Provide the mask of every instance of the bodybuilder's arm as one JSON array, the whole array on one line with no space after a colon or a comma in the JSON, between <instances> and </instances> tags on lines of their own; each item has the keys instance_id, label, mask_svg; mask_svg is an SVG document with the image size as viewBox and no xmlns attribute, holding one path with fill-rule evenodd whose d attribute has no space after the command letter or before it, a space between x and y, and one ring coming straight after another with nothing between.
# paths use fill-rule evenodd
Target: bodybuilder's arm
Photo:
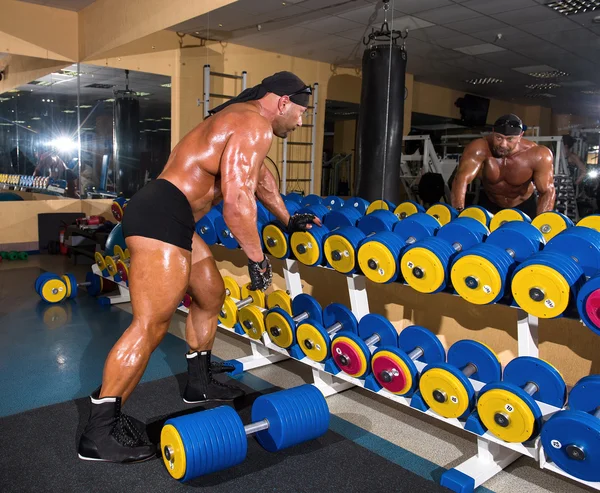
<instances>
[{"instance_id":1,"label":"bodybuilder's arm","mask_svg":"<svg viewBox=\"0 0 600 493\"><path fill-rule=\"evenodd\" d=\"M537 213L538 215L544 212L553 210L555 203L554 168L554 161L552 152L546 146L539 146L537 154L537 162L534 171L533 180L539 195L537 205Z\"/></svg>"},{"instance_id":2,"label":"bodybuilder's arm","mask_svg":"<svg viewBox=\"0 0 600 493\"><path fill-rule=\"evenodd\" d=\"M223 195L223 217L231 232L251 261L260 262L264 259L257 227L257 210L255 196L260 168L271 145L272 137L272 131L270 125L259 114L253 114L249 116L243 115L244 121L239 123L248 130L236 132L230 136L221 160L221 188Z\"/></svg>"},{"instance_id":3,"label":"bodybuilder's arm","mask_svg":"<svg viewBox=\"0 0 600 493\"><path fill-rule=\"evenodd\" d=\"M482 167L486 156L486 148L487 144L482 138L472 142L466 147L459 164L457 173L452 184L451 198L452 206L459 210L464 208L466 191L469 184L475 179Z\"/></svg>"},{"instance_id":4,"label":"bodybuilder's arm","mask_svg":"<svg viewBox=\"0 0 600 493\"><path fill-rule=\"evenodd\" d=\"M290 216L287 210L284 202L278 189L278 185L274 177L271 172L263 162L260 168L257 187L256 191L256 195L266 208L283 224L287 226Z\"/></svg>"}]
</instances>

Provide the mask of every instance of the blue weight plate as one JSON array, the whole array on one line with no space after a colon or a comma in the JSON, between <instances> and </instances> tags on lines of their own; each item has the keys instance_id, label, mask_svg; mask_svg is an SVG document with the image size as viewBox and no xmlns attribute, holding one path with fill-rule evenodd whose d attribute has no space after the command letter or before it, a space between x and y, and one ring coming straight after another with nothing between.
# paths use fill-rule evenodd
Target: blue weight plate
<instances>
[{"instance_id":1,"label":"blue weight plate","mask_svg":"<svg viewBox=\"0 0 600 493\"><path fill-rule=\"evenodd\" d=\"M92 283L87 287L87 291L90 296L97 296L101 293L102 289L102 283L100 277L96 275L92 272L88 272L86 275L86 282Z\"/></svg>"},{"instance_id":2,"label":"blue weight plate","mask_svg":"<svg viewBox=\"0 0 600 493\"><path fill-rule=\"evenodd\" d=\"M439 338L429 330L421 326L414 325L407 327L401 331L398 340L398 347L408 354L417 348L421 348L425 352L418 360L427 363L445 362L446 358L445 350Z\"/></svg>"},{"instance_id":3,"label":"blue weight plate","mask_svg":"<svg viewBox=\"0 0 600 493\"><path fill-rule=\"evenodd\" d=\"M319 323L323 324L323 309L315 298L307 294L300 294L292 299L292 311L294 316L304 312L308 313L310 318L319 322ZM295 324L291 323L291 327L295 327Z\"/></svg>"},{"instance_id":4,"label":"blue weight plate","mask_svg":"<svg viewBox=\"0 0 600 493\"><path fill-rule=\"evenodd\" d=\"M323 205L324 205L332 210L334 210L341 209L344 205L345 201L341 198L337 196L327 196L323 201Z\"/></svg>"},{"instance_id":5,"label":"blue weight plate","mask_svg":"<svg viewBox=\"0 0 600 493\"><path fill-rule=\"evenodd\" d=\"M71 285L71 293L69 298L72 299L76 298L76 297L78 293L78 288L77 281L74 275L72 274L67 274L68 279L69 278Z\"/></svg>"},{"instance_id":6,"label":"blue weight plate","mask_svg":"<svg viewBox=\"0 0 600 493\"><path fill-rule=\"evenodd\" d=\"M61 277L49 272L44 272L46 273L43 273L39 276L38 277L35 282L35 289L37 293L41 295L40 293L40 289L42 285L46 280L54 278L58 278Z\"/></svg>"},{"instance_id":7,"label":"blue weight plate","mask_svg":"<svg viewBox=\"0 0 600 493\"><path fill-rule=\"evenodd\" d=\"M564 380L558 371L551 365L543 360L537 358L526 356L522 356L514 359L505 367L503 381L522 388L529 382L535 383L539 389L532 397L534 399L556 407L563 408L566 398L566 385Z\"/></svg>"},{"instance_id":8,"label":"blue weight plate","mask_svg":"<svg viewBox=\"0 0 600 493\"><path fill-rule=\"evenodd\" d=\"M543 235L536 227L529 223L521 221L512 221L502 225L488 237L485 244L495 245L505 250L512 249L515 253L514 261L522 262L532 255L541 250L545 244L545 240Z\"/></svg>"},{"instance_id":9,"label":"blue weight plate","mask_svg":"<svg viewBox=\"0 0 600 493\"><path fill-rule=\"evenodd\" d=\"M587 280L586 280L577 296L577 308L580 316L585 325L591 330L600 336L600 326L596 320L592 318L588 312L587 301L588 303L588 297L593 293L600 290L600 275L597 275ZM600 313L596 314L600 316Z\"/></svg>"},{"instance_id":10,"label":"blue weight plate","mask_svg":"<svg viewBox=\"0 0 600 493\"><path fill-rule=\"evenodd\" d=\"M198 235L204 240L207 245L213 245L217 243L218 239L214 224L214 220L222 214L219 211L213 208L204 216L196 223L195 230Z\"/></svg>"},{"instance_id":11,"label":"blue weight plate","mask_svg":"<svg viewBox=\"0 0 600 493\"><path fill-rule=\"evenodd\" d=\"M341 208L343 209L334 210L323 217L323 224L331 230L338 228L355 226L358 221L363 217L355 208Z\"/></svg>"},{"instance_id":12,"label":"blue weight plate","mask_svg":"<svg viewBox=\"0 0 600 493\"><path fill-rule=\"evenodd\" d=\"M287 194L285 197L286 201L290 201L295 202L299 204L302 202L303 198L303 196L297 193L292 192L292 193Z\"/></svg>"},{"instance_id":13,"label":"blue weight plate","mask_svg":"<svg viewBox=\"0 0 600 493\"><path fill-rule=\"evenodd\" d=\"M321 219L331 211L326 207L319 204L315 204L310 206L304 206L296 212L299 214L306 214L304 213L312 214Z\"/></svg>"},{"instance_id":14,"label":"blue weight plate","mask_svg":"<svg viewBox=\"0 0 600 493\"><path fill-rule=\"evenodd\" d=\"M436 219L429 215L424 213L418 213L413 215L412 215L394 225L393 232L401 237L402 241L406 243L410 238L414 238L417 241L429 236L433 236L440 228L440 224Z\"/></svg>"},{"instance_id":15,"label":"blue weight plate","mask_svg":"<svg viewBox=\"0 0 600 493\"><path fill-rule=\"evenodd\" d=\"M463 251L482 242L488 236L489 231L485 225L474 219L466 217L455 219L441 228L436 235L437 238L447 241L451 245L457 243L461 245Z\"/></svg>"},{"instance_id":16,"label":"blue weight plate","mask_svg":"<svg viewBox=\"0 0 600 493\"><path fill-rule=\"evenodd\" d=\"M419 374L414 362L408 355L405 351L399 348L391 346L382 346L373 351L373 357L377 353L381 351L385 351L394 354L404 362L410 372L412 383L411 387L402 395L412 394L418 387Z\"/></svg>"},{"instance_id":17,"label":"blue weight plate","mask_svg":"<svg viewBox=\"0 0 600 493\"><path fill-rule=\"evenodd\" d=\"M562 253L574 259L589 278L600 271L600 233L589 228L575 226L563 232L552 239L545 247L544 251Z\"/></svg>"},{"instance_id":18,"label":"blue weight plate","mask_svg":"<svg viewBox=\"0 0 600 493\"><path fill-rule=\"evenodd\" d=\"M296 213L301 207L299 203L288 199L287 198L284 202L287 210L290 215L292 215Z\"/></svg>"},{"instance_id":19,"label":"blue weight plate","mask_svg":"<svg viewBox=\"0 0 600 493\"><path fill-rule=\"evenodd\" d=\"M590 375L579 380L569 393L568 402L570 410L582 411L587 413L594 414L595 410L600 406L600 375Z\"/></svg>"},{"instance_id":20,"label":"blue weight plate","mask_svg":"<svg viewBox=\"0 0 600 493\"><path fill-rule=\"evenodd\" d=\"M486 346L476 341L470 340L462 340L455 343L449 348L447 358L448 363L460 369L464 368L467 364L472 363L477 367L478 371L469 377L480 382L487 383L501 380L502 376L502 370L501 365L493 351Z\"/></svg>"},{"instance_id":21,"label":"blue weight plate","mask_svg":"<svg viewBox=\"0 0 600 493\"><path fill-rule=\"evenodd\" d=\"M220 242L228 249L236 249L239 245L237 241L230 231L223 217L224 216L218 216L214 222L216 232Z\"/></svg>"},{"instance_id":22,"label":"blue weight plate","mask_svg":"<svg viewBox=\"0 0 600 493\"><path fill-rule=\"evenodd\" d=\"M305 197L304 198L301 202L302 207L309 207L315 205L322 205L323 203L323 198L318 195L314 194L310 194Z\"/></svg>"},{"instance_id":23,"label":"blue weight plate","mask_svg":"<svg viewBox=\"0 0 600 493\"><path fill-rule=\"evenodd\" d=\"M366 200L359 197L351 197L345 201L344 208L349 207L355 208L357 210L362 214L360 215L365 215L368 208L370 204L370 202Z\"/></svg>"},{"instance_id":24,"label":"blue weight plate","mask_svg":"<svg viewBox=\"0 0 600 493\"><path fill-rule=\"evenodd\" d=\"M385 231L392 231L395 224L399 222L398 217L389 210L378 210L365 216L357 223L357 227L367 235L371 233Z\"/></svg>"},{"instance_id":25,"label":"blue weight plate","mask_svg":"<svg viewBox=\"0 0 600 493\"><path fill-rule=\"evenodd\" d=\"M376 345L377 347L382 346L392 346L397 347L398 343L398 334L391 322L381 315L377 314L366 314L360 321L358 325L358 335L364 340L376 333L380 336L381 340Z\"/></svg>"},{"instance_id":26,"label":"blue weight plate","mask_svg":"<svg viewBox=\"0 0 600 493\"><path fill-rule=\"evenodd\" d=\"M469 379L469 378L464 375L460 368L450 363L439 362L429 364L423 369L421 376L430 370L435 368L444 370L459 380L468 394L469 403L467 411L473 408L475 404L475 391L472 384Z\"/></svg>"},{"instance_id":27,"label":"blue weight plate","mask_svg":"<svg viewBox=\"0 0 600 493\"><path fill-rule=\"evenodd\" d=\"M341 330L344 330L357 333L358 321L350 309L344 305L339 303L332 303L323 309L323 324L325 328L328 328L337 322L341 323L343 327Z\"/></svg>"},{"instance_id":28,"label":"blue weight plate","mask_svg":"<svg viewBox=\"0 0 600 493\"><path fill-rule=\"evenodd\" d=\"M551 461L568 474L585 481L595 482L600 481L600 420L581 411L573 411L569 410L559 412L553 415L543 426L541 434L541 440L545 451Z\"/></svg>"},{"instance_id":29,"label":"blue weight plate","mask_svg":"<svg viewBox=\"0 0 600 493\"><path fill-rule=\"evenodd\" d=\"M326 346L326 352L327 354L323 360L323 361L327 359L331 356L331 336L327 332L326 328L327 326L321 323L321 321L315 320L309 318L298 325L299 326L305 323L310 325L319 332L325 342ZM298 339L298 344L301 348L301 350L305 348L304 341ZM296 333L295 337L298 335Z\"/></svg>"}]
</instances>

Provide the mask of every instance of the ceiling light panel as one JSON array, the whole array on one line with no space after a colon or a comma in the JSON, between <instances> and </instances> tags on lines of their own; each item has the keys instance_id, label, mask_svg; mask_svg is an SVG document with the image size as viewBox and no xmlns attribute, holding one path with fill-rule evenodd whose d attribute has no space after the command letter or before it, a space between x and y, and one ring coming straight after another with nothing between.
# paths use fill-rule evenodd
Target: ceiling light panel
<instances>
[{"instance_id":1,"label":"ceiling light panel","mask_svg":"<svg viewBox=\"0 0 600 493\"><path fill-rule=\"evenodd\" d=\"M546 3L546 6L555 11L566 16L581 13L593 11L600 9L600 0L559 0Z\"/></svg>"}]
</instances>

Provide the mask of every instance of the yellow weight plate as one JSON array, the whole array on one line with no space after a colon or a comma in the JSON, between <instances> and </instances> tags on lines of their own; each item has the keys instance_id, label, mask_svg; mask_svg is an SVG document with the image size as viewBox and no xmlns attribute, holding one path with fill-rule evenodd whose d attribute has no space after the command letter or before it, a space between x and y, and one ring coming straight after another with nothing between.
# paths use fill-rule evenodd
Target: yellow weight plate
<instances>
[{"instance_id":1,"label":"yellow weight plate","mask_svg":"<svg viewBox=\"0 0 600 493\"><path fill-rule=\"evenodd\" d=\"M228 328L233 328L238 320L238 312L237 308L236 303L232 298L228 297L225 300L218 318L223 325Z\"/></svg>"},{"instance_id":2,"label":"yellow weight plate","mask_svg":"<svg viewBox=\"0 0 600 493\"><path fill-rule=\"evenodd\" d=\"M435 412L441 416L448 418L457 418L461 416L468 410L470 402L468 392L460 380L446 370L439 368L434 368L423 373L420 378L419 385L419 389L428 406ZM442 391L446 396L445 402L439 402L434 399L434 391Z\"/></svg>"},{"instance_id":3,"label":"yellow weight plate","mask_svg":"<svg viewBox=\"0 0 600 493\"><path fill-rule=\"evenodd\" d=\"M268 252L276 258L284 258L288 249L288 241L283 231L277 226L269 223L262 231L263 241Z\"/></svg>"},{"instance_id":4,"label":"yellow weight plate","mask_svg":"<svg viewBox=\"0 0 600 493\"><path fill-rule=\"evenodd\" d=\"M523 221L523 217L519 213L512 209L503 209L494 215L490 223L490 231L493 232L503 224L507 222L516 221Z\"/></svg>"},{"instance_id":5,"label":"yellow weight plate","mask_svg":"<svg viewBox=\"0 0 600 493\"><path fill-rule=\"evenodd\" d=\"M289 325L287 321L280 313L274 312L269 312L265 317L265 328L272 342L280 347L285 348L289 347L293 342L293 334L294 328ZM274 328L278 329L278 335L273 334Z\"/></svg>"},{"instance_id":6,"label":"yellow weight plate","mask_svg":"<svg viewBox=\"0 0 600 493\"><path fill-rule=\"evenodd\" d=\"M178 431L174 426L169 424L162 427L160 445L161 446L163 461L170 475L175 479L179 480L186 474L186 457L184 444ZM169 451L170 460L167 460L166 455L164 452L165 448L171 449Z\"/></svg>"},{"instance_id":7,"label":"yellow weight plate","mask_svg":"<svg viewBox=\"0 0 600 493\"><path fill-rule=\"evenodd\" d=\"M334 234L327 238L324 243L324 253L330 265L338 272L347 273L353 270L356 264L356 253L351 243L345 238L339 235ZM339 260L333 258L333 252L339 252Z\"/></svg>"},{"instance_id":8,"label":"yellow weight plate","mask_svg":"<svg viewBox=\"0 0 600 493\"><path fill-rule=\"evenodd\" d=\"M510 443L521 443L526 441L531 437L535 430L535 418L533 413L526 402L511 392L501 389L492 389L484 393L479 397L477 407L479 416L483 423L492 434L500 439ZM504 427L496 423L495 418L497 413L501 413L508 422L508 426Z\"/></svg>"},{"instance_id":9,"label":"yellow weight plate","mask_svg":"<svg viewBox=\"0 0 600 493\"><path fill-rule=\"evenodd\" d=\"M321 362L325 360L328 354L327 347L328 342L323 337L322 333L311 324L309 323L302 323L297 327L296 337L300 348L307 357L312 360L317 362ZM309 347L307 347L306 341L310 341Z\"/></svg>"},{"instance_id":10,"label":"yellow weight plate","mask_svg":"<svg viewBox=\"0 0 600 493\"><path fill-rule=\"evenodd\" d=\"M291 243L294 254L299 261L306 265L312 266L318 262L320 255L320 244L315 239L310 232L300 231L292 234L291 239ZM303 245L304 253L299 253L298 250L299 245Z\"/></svg>"},{"instance_id":11,"label":"yellow weight plate","mask_svg":"<svg viewBox=\"0 0 600 493\"><path fill-rule=\"evenodd\" d=\"M238 316L240 324L247 335L252 339L259 340L262 336L265 330L264 315L263 310L255 305L249 305L239 310Z\"/></svg>"},{"instance_id":12,"label":"yellow weight plate","mask_svg":"<svg viewBox=\"0 0 600 493\"><path fill-rule=\"evenodd\" d=\"M72 288L70 278L66 275L61 276L62 279L65 284L66 288L66 294L65 298L69 298L71 295Z\"/></svg>"},{"instance_id":13,"label":"yellow weight plate","mask_svg":"<svg viewBox=\"0 0 600 493\"><path fill-rule=\"evenodd\" d=\"M407 283L416 290L423 293L431 293L436 291L443 283L445 276L445 271L444 267L437 256L431 251L421 247L416 247L404 254L400 262L403 276ZM422 273L422 278L417 278L413 272L414 267L418 267Z\"/></svg>"},{"instance_id":14,"label":"yellow weight plate","mask_svg":"<svg viewBox=\"0 0 600 493\"><path fill-rule=\"evenodd\" d=\"M426 213L431 216L437 219L440 223L443 226L449 223L452 219L450 211L447 207L442 204L436 204L427 209Z\"/></svg>"},{"instance_id":15,"label":"yellow weight plate","mask_svg":"<svg viewBox=\"0 0 600 493\"><path fill-rule=\"evenodd\" d=\"M372 281L378 283L385 283L390 281L397 269L397 264L398 260L386 246L376 241L369 241L360 247L358 253L358 262L361 269L365 276Z\"/></svg>"},{"instance_id":16,"label":"yellow weight plate","mask_svg":"<svg viewBox=\"0 0 600 493\"><path fill-rule=\"evenodd\" d=\"M405 384L403 388L393 393L397 395L403 395L407 393L413 385L413 381L411 377L411 371L403 360L395 354L391 352L383 350L385 351L378 351L373 357L371 363L372 368L378 359L384 357L391 360L395 362L401 370L405 378Z\"/></svg>"},{"instance_id":17,"label":"yellow weight plate","mask_svg":"<svg viewBox=\"0 0 600 493\"><path fill-rule=\"evenodd\" d=\"M115 256L122 260L125 259L125 254L123 250L120 245L115 245L113 249L114 255Z\"/></svg>"},{"instance_id":18,"label":"yellow weight plate","mask_svg":"<svg viewBox=\"0 0 600 493\"><path fill-rule=\"evenodd\" d=\"M104 258L100 252L96 252L94 256L96 265L97 265L100 270L102 271L106 270L106 264Z\"/></svg>"},{"instance_id":19,"label":"yellow weight plate","mask_svg":"<svg viewBox=\"0 0 600 493\"><path fill-rule=\"evenodd\" d=\"M353 340L343 336L342 336L335 339L336 343L342 343L352 347L358 356L359 360L359 368L355 373L344 372L353 377L360 377L364 375L367 370L367 364L366 359L363 353L361 348Z\"/></svg>"},{"instance_id":20,"label":"yellow weight plate","mask_svg":"<svg viewBox=\"0 0 600 493\"><path fill-rule=\"evenodd\" d=\"M519 271L513 278L511 287L513 296L520 307L528 313L541 318L553 318L562 314L566 309L570 300L570 288L568 283L563 276L551 267L540 265L531 265ZM529 291L534 288L541 290L544 296L543 301L535 301L531 299Z\"/></svg>"},{"instance_id":21,"label":"yellow weight plate","mask_svg":"<svg viewBox=\"0 0 600 493\"><path fill-rule=\"evenodd\" d=\"M50 329L56 329L61 327L65 325L69 320L69 315L70 305L66 305L66 308L62 305L52 305L45 307L43 313L43 319L44 325Z\"/></svg>"},{"instance_id":22,"label":"yellow weight plate","mask_svg":"<svg viewBox=\"0 0 600 493\"><path fill-rule=\"evenodd\" d=\"M277 307L278 307L284 310L291 315L292 313L291 299L288 293L282 290L276 290L268 295L266 301L268 310Z\"/></svg>"},{"instance_id":23,"label":"yellow weight plate","mask_svg":"<svg viewBox=\"0 0 600 493\"><path fill-rule=\"evenodd\" d=\"M266 307L265 306L266 297L263 291L257 290L250 290L250 282L242 287L241 292L241 299L246 299L248 296L253 298L253 304L262 308Z\"/></svg>"},{"instance_id":24,"label":"yellow weight plate","mask_svg":"<svg viewBox=\"0 0 600 493\"><path fill-rule=\"evenodd\" d=\"M227 296L236 299L234 300L239 300L241 297L241 291L236 281L232 278L228 276L224 276L223 279Z\"/></svg>"},{"instance_id":25,"label":"yellow weight plate","mask_svg":"<svg viewBox=\"0 0 600 493\"><path fill-rule=\"evenodd\" d=\"M502 289L502 279L496 267L488 260L482 257L475 255L466 255L455 262L451 270L451 276L452 284L454 288L462 298L473 304L482 305L491 303ZM477 287L473 288L468 287L465 282L468 277L477 282Z\"/></svg>"},{"instance_id":26,"label":"yellow weight plate","mask_svg":"<svg viewBox=\"0 0 600 493\"><path fill-rule=\"evenodd\" d=\"M371 203L367 209L366 213L367 215L378 210L389 210L389 206L388 205L385 201L381 200L376 200Z\"/></svg>"},{"instance_id":27,"label":"yellow weight plate","mask_svg":"<svg viewBox=\"0 0 600 493\"><path fill-rule=\"evenodd\" d=\"M468 207L460 213L458 217L460 218L464 217L468 217L476 220L487 227L487 223L488 217L480 208L476 207Z\"/></svg>"},{"instance_id":28,"label":"yellow weight plate","mask_svg":"<svg viewBox=\"0 0 600 493\"><path fill-rule=\"evenodd\" d=\"M60 279L50 279L45 281L41 289L43 299L50 303L56 303L62 301L66 297L66 293L67 289L65 283Z\"/></svg>"},{"instance_id":29,"label":"yellow weight plate","mask_svg":"<svg viewBox=\"0 0 600 493\"><path fill-rule=\"evenodd\" d=\"M591 215L581 219L576 225L579 226L585 227L596 230L596 231L600 232L600 215Z\"/></svg>"},{"instance_id":30,"label":"yellow weight plate","mask_svg":"<svg viewBox=\"0 0 600 493\"><path fill-rule=\"evenodd\" d=\"M108 271L109 275L114 276L118 273L117 269L116 264L113 257L106 256L105 259L106 267Z\"/></svg>"},{"instance_id":31,"label":"yellow weight plate","mask_svg":"<svg viewBox=\"0 0 600 493\"><path fill-rule=\"evenodd\" d=\"M553 212L544 212L532 220L532 225L536 227L543 235L547 243L549 241L561 232L567 229L567 225L563 217Z\"/></svg>"},{"instance_id":32,"label":"yellow weight plate","mask_svg":"<svg viewBox=\"0 0 600 493\"><path fill-rule=\"evenodd\" d=\"M124 252L125 258L126 259L130 259L130 253L128 248L125 248Z\"/></svg>"},{"instance_id":33,"label":"yellow weight plate","mask_svg":"<svg viewBox=\"0 0 600 493\"><path fill-rule=\"evenodd\" d=\"M411 202L404 202L399 204L394 211L394 214L401 220L405 218L418 212L417 208L415 204Z\"/></svg>"}]
</instances>

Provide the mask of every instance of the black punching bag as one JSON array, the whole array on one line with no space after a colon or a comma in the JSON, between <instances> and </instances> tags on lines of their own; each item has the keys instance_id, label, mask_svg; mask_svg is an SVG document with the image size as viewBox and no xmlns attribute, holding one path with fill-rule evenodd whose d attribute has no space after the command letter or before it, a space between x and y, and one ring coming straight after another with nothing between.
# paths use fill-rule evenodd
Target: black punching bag
<instances>
[{"instance_id":1,"label":"black punching bag","mask_svg":"<svg viewBox=\"0 0 600 493\"><path fill-rule=\"evenodd\" d=\"M370 201L381 199L389 200L397 205L400 201L400 165L402 146L404 112L406 53L402 46L389 42L368 47L363 54L361 100L357 132L357 188L356 195Z\"/></svg>"},{"instance_id":2,"label":"black punching bag","mask_svg":"<svg viewBox=\"0 0 600 493\"><path fill-rule=\"evenodd\" d=\"M140 167L140 126L139 121L140 113L139 102L134 92L130 91L119 91L115 93L114 110L113 141L113 157L115 176L116 192L129 198L143 186L143 178Z\"/></svg>"}]
</instances>

